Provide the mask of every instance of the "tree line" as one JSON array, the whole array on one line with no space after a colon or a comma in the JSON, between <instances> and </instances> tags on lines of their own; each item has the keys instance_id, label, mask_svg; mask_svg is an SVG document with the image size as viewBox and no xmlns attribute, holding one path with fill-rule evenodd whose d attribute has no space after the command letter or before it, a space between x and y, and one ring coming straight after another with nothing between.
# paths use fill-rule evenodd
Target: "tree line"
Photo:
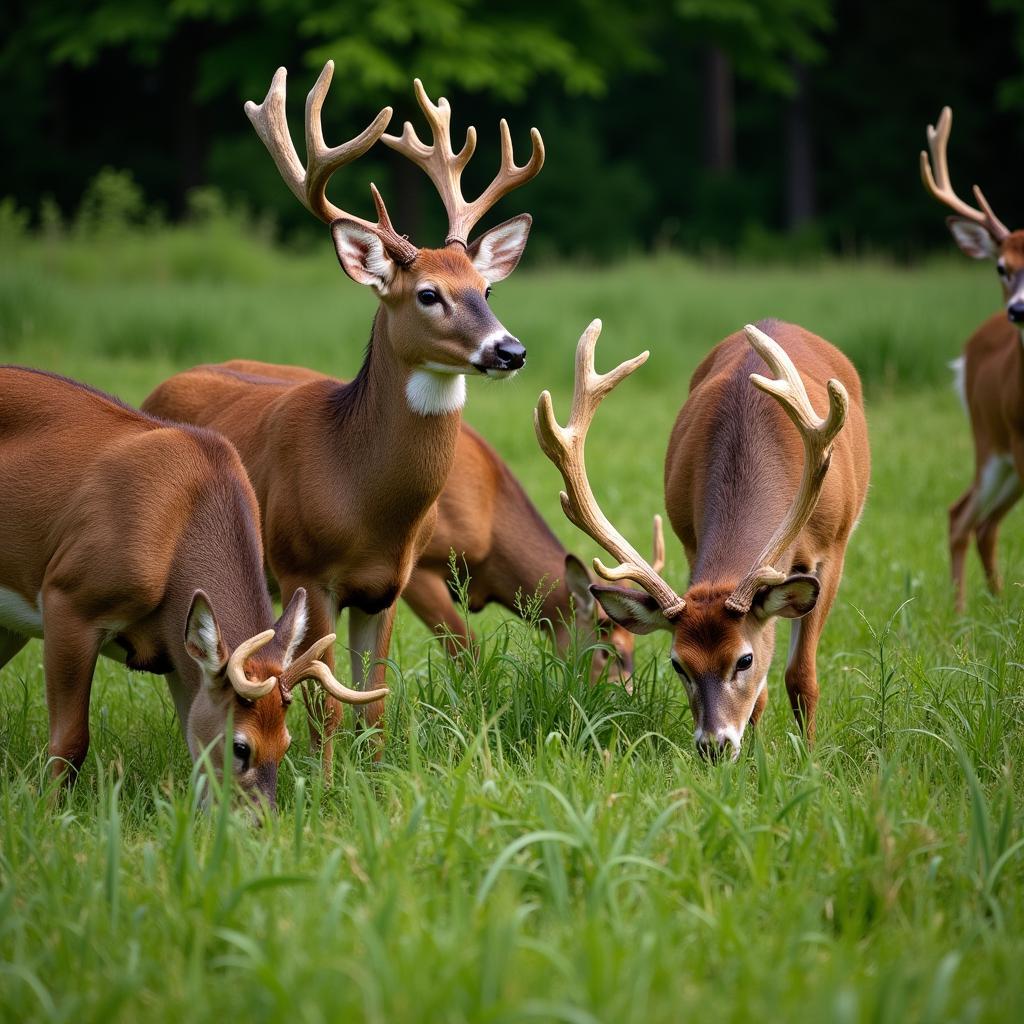
<instances>
[{"instance_id":1,"label":"tree line","mask_svg":"<svg viewBox=\"0 0 1024 1024\"><path fill-rule=\"evenodd\" d=\"M949 160L961 192L978 180L1004 220L1013 225L1024 135L1024 0L661 0L631 5L601 0L343 0L9 0L0 11L2 194L38 216L40 208L71 212L104 166L129 171L149 200L138 215L184 216L195 188L215 186L230 204L273 217L285 237L312 233L312 223L283 186L241 110L244 99L261 100L277 65L289 67L289 112L300 155L304 96L326 58L338 68L323 114L328 141L354 136L385 103L396 107L394 127L417 117L410 80L419 75L432 96L446 93L453 102L455 131L476 123L481 143L466 176L469 188L486 183L497 165L499 116L508 116L519 153L528 152L528 127L539 126L549 149L545 171L507 214L526 208L536 216L534 247L550 254L598 258L668 247L707 253L886 252L902 260L945 242L943 218L917 182L917 157L927 125L947 102L956 112ZM430 240L441 234L441 214L422 175L380 146L331 188L339 205L368 214L367 177L382 187L399 230Z\"/></svg>"}]
</instances>

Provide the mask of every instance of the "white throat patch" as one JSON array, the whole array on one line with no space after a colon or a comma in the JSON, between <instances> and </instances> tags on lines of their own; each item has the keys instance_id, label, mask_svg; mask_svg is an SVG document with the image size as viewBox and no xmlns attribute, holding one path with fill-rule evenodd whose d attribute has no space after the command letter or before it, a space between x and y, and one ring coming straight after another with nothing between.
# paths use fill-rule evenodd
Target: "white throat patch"
<instances>
[{"instance_id":1,"label":"white throat patch","mask_svg":"<svg viewBox=\"0 0 1024 1024\"><path fill-rule=\"evenodd\" d=\"M464 406L466 398L466 383L463 373L446 373L425 369L416 369L411 372L406 383L406 397L412 411L422 416L443 415L460 411Z\"/></svg>"}]
</instances>

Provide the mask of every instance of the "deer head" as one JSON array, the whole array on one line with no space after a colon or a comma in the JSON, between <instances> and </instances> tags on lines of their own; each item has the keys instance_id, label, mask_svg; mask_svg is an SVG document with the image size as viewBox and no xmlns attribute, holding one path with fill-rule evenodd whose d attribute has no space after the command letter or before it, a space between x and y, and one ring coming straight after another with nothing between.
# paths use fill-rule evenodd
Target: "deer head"
<instances>
[{"instance_id":1,"label":"deer head","mask_svg":"<svg viewBox=\"0 0 1024 1024\"><path fill-rule=\"evenodd\" d=\"M930 195L954 211L954 215L947 218L947 224L960 249L972 259L995 259L1009 321L1024 328L1024 230L1010 231L996 216L979 187L975 184L973 191L978 207L973 207L958 197L952 188L947 159L947 147L952 125L952 112L948 106L943 108L936 126L929 125L926 132L929 152L920 151L921 179Z\"/></svg>"},{"instance_id":2,"label":"deer head","mask_svg":"<svg viewBox=\"0 0 1024 1024\"><path fill-rule=\"evenodd\" d=\"M314 681L340 700L353 704L368 703L386 696L388 690L354 691L340 684L319 657L336 641L334 633L319 639L298 660L292 658L306 631L306 592L300 588L273 627L230 648L225 641L210 599L201 589L194 594L185 625L184 650L199 669L199 683L183 726L189 748L194 760L206 749L216 774L222 778L227 764L245 797L275 806L278 767L292 741L284 720L296 686L306 680ZM226 735L229 718L233 732Z\"/></svg>"},{"instance_id":3,"label":"deer head","mask_svg":"<svg viewBox=\"0 0 1024 1024\"><path fill-rule=\"evenodd\" d=\"M544 147L538 130L532 129L532 158L522 167L515 165L508 125L501 121L502 164L493 181L474 202L467 202L461 193L461 175L476 148L476 129L469 127L463 148L455 154L450 135L451 108L445 98L432 104L418 78L415 82L416 97L432 131L433 145L425 145L408 122L401 137L384 135L392 110L386 107L359 137L330 149L324 144L320 113L333 73L333 62L328 62L306 100L307 166L303 169L291 140L285 116L285 69L280 67L262 104L246 103L245 110L289 187L308 210L329 225L341 267L355 282L371 287L379 298L389 340L399 361L410 371L405 390L412 409L425 415L455 411L464 403L464 374L509 377L525 364L525 347L502 326L487 304L491 286L505 279L515 268L524 250L532 218L524 213L488 230L471 242L467 239L474 225L502 197L537 174L544 163ZM378 221L370 222L339 209L326 198L325 187L335 171L365 153L379 139L423 169L437 188L449 217L449 229L442 249L420 249L395 231L380 193L371 185Z\"/></svg>"},{"instance_id":4,"label":"deer head","mask_svg":"<svg viewBox=\"0 0 1024 1024\"><path fill-rule=\"evenodd\" d=\"M642 556L617 532L598 505L587 479L584 440L600 401L622 380L647 360L647 351L602 375L594 370L594 350L602 326L596 319L582 336L577 349L574 393L568 425L562 428L556 421L549 392L542 392L535 413L535 427L541 448L559 470L567 487L560 499L566 517L620 562L612 568L594 559L595 573L612 584L630 580L642 589L595 584L591 589L611 619L637 635L665 629L673 635L671 661L684 686L693 716L696 742L701 752L715 756L724 751L737 757L743 732L766 682L774 647L774 623L777 617L801 617L812 610L820 587L814 575L786 575L775 567L806 524L816 504L828 468L833 442L845 419L848 399L841 382L829 380L830 411L824 420L815 415L798 372L782 348L754 326L745 327L747 339L776 375L774 380L751 374L752 384L778 400L799 431L804 442L805 463L799 492L785 517L743 580L693 584L682 598Z\"/></svg>"}]
</instances>

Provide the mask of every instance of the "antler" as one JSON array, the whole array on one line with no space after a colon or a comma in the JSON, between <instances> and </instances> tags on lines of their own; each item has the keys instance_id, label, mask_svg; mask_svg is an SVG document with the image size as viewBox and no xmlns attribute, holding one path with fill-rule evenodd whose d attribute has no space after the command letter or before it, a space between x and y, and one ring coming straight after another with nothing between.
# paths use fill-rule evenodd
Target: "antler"
<instances>
[{"instance_id":1,"label":"antler","mask_svg":"<svg viewBox=\"0 0 1024 1024\"><path fill-rule=\"evenodd\" d=\"M273 639L275 634L274 630L269 629L240 643L230 655L225 671L228 680L239 696L248 700L255 701L271 692L277 684L277 678L272 676L265 680L256 682L249 680L244 671L244 662Z\"/></svg>"},{"instance_id":2,"label":"antler","mask_svg":"<svg viewBox=\"0 0 1024 1024\"><path fill-rule=\"evenodd\" d=\"M787 354L777 342L753 325L744 327L747 339L778 379L772 380L756 373L749 376L755 387L776 399L797 428L803 440L805 458L799 490L786 516L758 557L753 566L725 603L728 608L743 613L749 611L755 595L763 587L783 582L787 575L775 568L775 564L788 549L806 524L816 506L830 462L834 440L845 422L849 401L845 387L836 379L828 380L829 411L825 419L819 418L811 404L799 373Z\"/></svg>"},{"instance_id":3,"label":"antler","mask_svg":"<svg viewBox=\"0 0 1024 1024\"><path fill-rule=\"evenodd\" d=\"M621 562L616 568L608 568L597 558L593 563L595 571L606 580L615 582L631 579L657 600L665 616L672 620L684 610L685 603L662 578L659 574L615 529L600 509L588 481L585 463L585 441L590 424L600 402L621 381L646 361L650 353L644 352L603 375L595 373L594 351L602 326L600 320L594 320L580 338L576 355L574 391L568 425L563 429L555 419L550 393L545 390L540 396L534 415L535 430L541 449L560 471L566 486L560 497L563 511L570 521ZM657 528L654 554L657 560Z\"/></svg>"},{"instance_id":4,"label":"antler","mask_svg":"<svg viewBox=\"0 0 1024 1024\"><path fill-rule=\"evenodd\" d=\"M931 164L926 152L922 150L920 154L920 164L922 181L932 196L952 209L959 215L985 228L997 242L1002 241L1010 233L1008 228L997 218L978 186L973 186L973 192L980 209L976 209L957 197L952 187L948 168L946 151L952 123L951 107L946 106L942 110L936 127L929 125L926 132L929 150L931 154Z\"/></svg>"},{"instance_id":5,"label":"antler","mask_svg":"<svg viewBox=\"0 0 1024 1024\"><path fill-rule=\"evenodd\" d=\"M389 694L388 688L365 691L357 690L347 687L337 680L327 665L319 660L323 653L334 645L337 635L332 633L315 642L282 673L281 680L282 695L286 703L290 703L294 687L306 679L316 679L328 693L340 701L349 704L367 704L382 699Z\"/></svg>"},{"instance_id":6,"label":"antler","mask_svg":"<svg viewBox=\"0 0 1024 1024\"><path fill-rule=\"evenodd\" d=\"M464 199L461 189L461 175L476 149L476 128L468 127L465 144L457 154L453 150L450 131L451 108L447 99L441 97L435 106L427 95L419 78L414 81L416 98L431 128L433 143L430 147L421 141L410 122L405 123L401 137L385 134L381 140L392 149L408 158L426 172L439 192L449 219L449 230L444 245L456 242L467 247L469 232L485 213L505 195L534 177L542 169L545 153L541 135L535 127L531 129L532 152L529 162L521 167L515 164L511 137L506 119L500 121L502 158L500 169L492 181L476 200L470 203Z\"/></svg>"},{"instance_id":7,"label":"antler","mask_svg":"<svg viewBox=\"0 0 1024 1024\"><path fill-rule=\"evenodd\" d=\"M419 252L413 244L394 230L383 201L375 186L370 184L379 221L373 223L342 210L328 200L325 193L327 183L337 170L360 157L380 139L391 118L392 108L386 106L360 135L335 147L327 147L324 140L321 119L322 106L333 76L334 62L329 60L306 98L305 131L308 167L303 168L295 149L288 126L285 111L287 70L282 66L276 72L264 101L258 105L251 101L245 102L245 112L273 159L284 181L299 200L310 212L328 224L342 217L352 220L375 232L381 239L391 256L404 266L412 262Z\"/></svg>"}]
</instances>

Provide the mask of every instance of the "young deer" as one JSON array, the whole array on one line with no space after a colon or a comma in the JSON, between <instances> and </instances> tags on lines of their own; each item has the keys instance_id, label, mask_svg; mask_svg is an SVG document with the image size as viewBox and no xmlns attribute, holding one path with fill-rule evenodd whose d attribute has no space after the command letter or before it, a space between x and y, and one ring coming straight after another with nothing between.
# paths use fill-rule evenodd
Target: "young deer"
<instances>
[{"instance_id":1,"label":"young deer","mask_svg":"<svg viewBox=\"0 0 1024 1024\"><path fill-rule=\"evenodd\" d=\"M595 559L595 571L608 582L637 582L644 591L596 584L591 589L613 620L639 634L662 628L673 633L671 661L686 690L694 720L697 748L714 757L727 750L737 757L746 724L757 722L767 701L767 676L774 649L776 617L794 618L785 682L794 713L813 742L818 691L816 656L818 640L841 580L846 544L863 507L869 478L869 450L858 375L847 359L829 343L797 326L773 321L745 327L745 334L737 333L720 342L696 370L670 438L665 467L666 503L672 526L683 543L691 569L690 586L681 598L615 529L601 511L588 482L584 458L586 434L600 401L648 358L646 352L601 376L594 371L594 349L602 326L595 320L581 338L577 350L574 394L567 428L556 422L549 392L542 393L534 416L539 445L561 472L567 490L560 495L566 516L621 563L612 569ZM818 418L810 397L829 406L827 418ZM765 363L777 379L760 376Z\"/></svg>"},{"instance_id":2,"label":"young deer","mask_svg":"<svg viewBox=\"0 0 1024 1024\"><path fill-rule=\"evenodd\" d=\"M442 629L450 653L454 654L472 644L472 633L453 601L450 585L450 554L454 550L458 564L468 577L469 610L478 611L493 601L518 614L522 608L522 600L540 589L545 595L540 611L541 621L551 630L558 650L564 653L572 638L570 626L575 621L579 645L605 644L595 649L591 663L591 678L599 678L609 660L608 646L615 652L608 675L632 692L633 636L604 616L589 589L593 580L579 559L564 549L499 454L476 432L463 423L453 467L438 503L438 519L434 534L421 556L402 597L430 629ZM655 517L655 563L663 566L664 548L660 517Z\"/></svg>"},{"instance_id":3,"label":"young deer","mask_svg":"<svg viewBox=\"0 0 1024 1024\"><path fill-rule=\"evenodd\" d=\"M922 150L920 157L922 180L931 195L956 212L946 222L962 252L975 259L994 259L1004 295L1005 315L998 313L984 321L968 340L962 357L953 363L958 390L971 422L975 452L975 471L972 485L949 509L949 540L956 611L964 611L964 573L967 548L973 532L990 590L998 595L1003 584L995 561L1000 522L1021 496L1024 471L1024 234L1022 230L1011 232L995 215L978 186L973 187L978 209L958 198L951 186L946 153L952 118L950 107L943 108L936 127L928 126L927 137L931 158Z\"/></svg>"},{"instance_id":4,"label":"young deer","mask_svg":"<svg viewBox=\"0 0 1024 1024\"><path fill-rule=\"evenodd\" d=\"M166 675L187 744L194 759L208 748L216 772L223 772L226 722L232 715L232 772L246 794L275 802L277 768L290 743L284 715L296 684L313 678L338 699L356 702L380 698L387 692L365 693L345 689L318 659L335 637L319 635L303 657L293 661L293 653L308 632L305 592L297 590L275 624L263 567L257 502L235 449L213 432L161 422L86 386L40 371L7 366L0 368L0 636L0 668L33 637L42 638L54 776L75 777L89 746L89 699L95 663L101 653L126 663L129 668Z\"/></svg>"},{"instance_id":5,"label":"young deer","mask_svg":"<svg viewBox=\"0 0 1024 1024\"><path fill-rule=\"evenodd\" d=\"M307 169L303 169L292 145L285 117L285 69L278 69L263 105L246 104L247 113L290 188L310 211L329 224L341 266L356 282L370 286L381 299L363 366L350 383L328 378L282 384L277 367L246 362L200 367L170 378L149 397L143 407L168 418L214 427L236 444L256 491L262 512L267 563L286 601L300 587L307 589L311 635L331 630L342 608L348 608L353 680L365 687L364 655L369 655L371 685L382 683L396 601L434 527L437 500L453 463L465 396L465 373L509 378L525 363L525 349L499 322L486 302L490 286L512 273L525 247L531 218L522 214L467 242L472 227L501 197L538 174L545 156L539 132L532 131L533 152L525 167L515 166L507 124L501 121L502 168L477 200L465 202L459 179L475 148L475 130L470 127L464 147L454 154L450 137L450 106L443 98L434 106L416 80L416 96L433 132L433 146L423 144L408 123L401 138L383 135L383 141L424 169L439 191L448 214L449 229L443 249L418 249L393 229L380 194L371 186L378 213L377 224L350 216L325 199L324 189L332 173L365 152L387 127L389 108L357 139L329 150L324 145L319 115L334 67L327 63L306 104ZM330 773L331 739L341 712L336 701L328 700L323 732L313 726L314 744L324 743L325 772ZM375 701L364 708L369 724L377 723L384 706Z\"/></svg>"}]
</instances>

